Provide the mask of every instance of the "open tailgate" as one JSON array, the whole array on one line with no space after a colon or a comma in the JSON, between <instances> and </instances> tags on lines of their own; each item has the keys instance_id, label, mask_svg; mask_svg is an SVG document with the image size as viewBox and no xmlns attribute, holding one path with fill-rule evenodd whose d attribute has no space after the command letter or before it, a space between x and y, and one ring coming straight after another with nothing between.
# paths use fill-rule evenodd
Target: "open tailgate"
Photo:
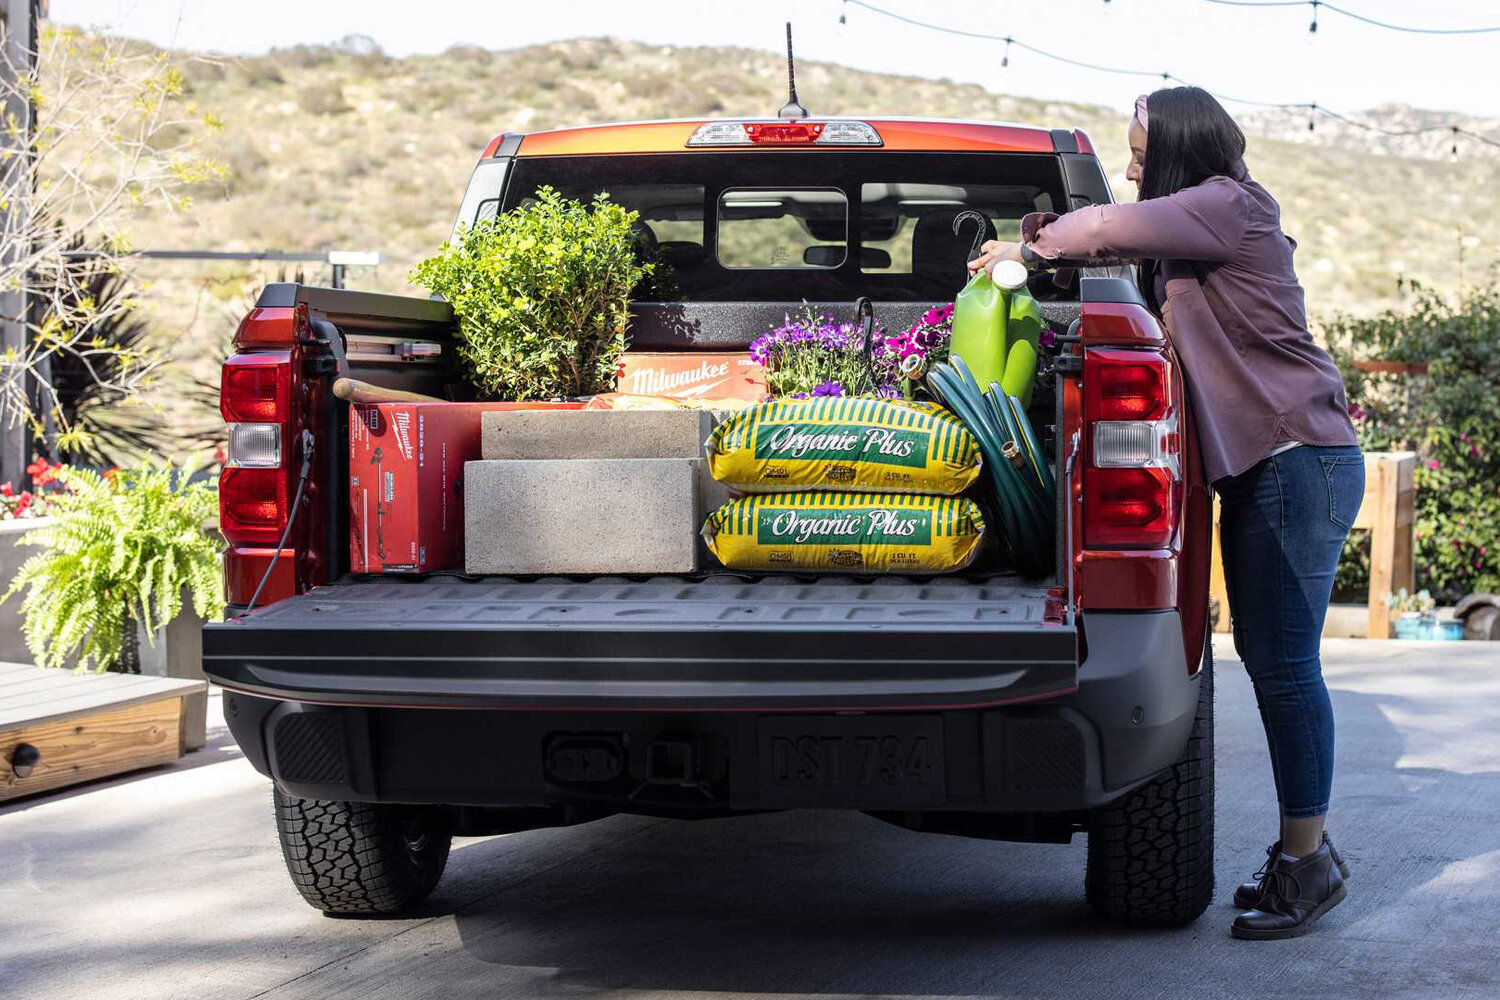
<instances>
[{"instance_id":1,"label":"open tailgate","mask_svg":"<svg viewBox=\"0 0 1500 1000\"><path fill-rule=\"evenodd\" d=\"M227 689L309 703L499 709L746 710L817 711L976 707L1045 698L1077 689L1077 645L1073 620L1055 592L1008 577L980 581L828 578L805 580L724 575L698 579L468 580L450 577L352 582L325 587L204 629L204 672Z\"/></svg>"}]
</instances>

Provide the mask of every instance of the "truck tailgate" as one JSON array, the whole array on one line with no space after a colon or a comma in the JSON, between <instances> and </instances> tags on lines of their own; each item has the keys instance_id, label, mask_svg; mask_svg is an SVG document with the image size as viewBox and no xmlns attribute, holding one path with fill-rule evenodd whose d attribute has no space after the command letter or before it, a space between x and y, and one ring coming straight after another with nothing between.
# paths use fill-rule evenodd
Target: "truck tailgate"
<instances>
[{"instance_id":1,"label":"truck tailgate","mask_svg":"<svg viewBox=\"0 0 1500 1000\"><path fill-rule=\"evenodd\" d=\"M1049 697L1077 689L1076 632L1046 588L1012 578L907 580L748 578L725 575L700 578L537 580L436 578L348 582L321 588L204 630L205 673L225 687L263 696L311 703L499 709L770 710L819 711L983 706Z\"/></svg>"}]
</instances>

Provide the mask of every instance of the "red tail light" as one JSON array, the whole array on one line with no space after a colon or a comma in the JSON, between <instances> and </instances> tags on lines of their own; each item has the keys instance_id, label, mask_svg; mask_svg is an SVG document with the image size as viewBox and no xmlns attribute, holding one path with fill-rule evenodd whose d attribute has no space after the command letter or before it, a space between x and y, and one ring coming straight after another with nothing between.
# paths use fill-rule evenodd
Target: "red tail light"
<instances>
[{"instance_id":1,"label":"red tail light","mask_svg":"<svg viewBox=\"0 0 1500 1000\"><path fill-rule=\"evenodd\" d=\"M284 460L291 422L292 362L290 350L236 354L223 364L221 383L221 412L228 426L229 446L226 467L220 479L221 530L231 545L276 545L286 527L289 510L289 471Z\"/></svg>"},{"instance_id":2,"label":"red tail light","mask_svg":"<svg viewBox=\"0 0 1500 1000\"><path fill-rule=\"evenodd\" d=\"M283 422L288 414L290 387L290 352L281 351L267 354L236 355L227 360L223 367L221 383L221 413L226 422Z\"/></svg>"},{"instance_id":3,"label":"red tail light","mask_svg":"<svg viewBox=\"0 0 1500 1000\"><path fill-rule=\"evenodd\" d=\"M232 545L275 546L286 528L289 502L286 471L282 469L244 468L229 467L223 470L219 486L222 532Z\"/></svg>"},{"instance_id":4,"label":"red tail light","mask_svg":"<svg viewBox=\"0 0 1500 1000\"><path fill-rule=\"evenodd\" d=\"M1096 348L1085 351L1083 371L1084 412L1088 462L1084 470L1084 544L1094 549L1151 549L1168 547L1176 530L1182 500L1177 413L1182 399L1166 357L1155 350Z\"/></svg>"}]
</instances>

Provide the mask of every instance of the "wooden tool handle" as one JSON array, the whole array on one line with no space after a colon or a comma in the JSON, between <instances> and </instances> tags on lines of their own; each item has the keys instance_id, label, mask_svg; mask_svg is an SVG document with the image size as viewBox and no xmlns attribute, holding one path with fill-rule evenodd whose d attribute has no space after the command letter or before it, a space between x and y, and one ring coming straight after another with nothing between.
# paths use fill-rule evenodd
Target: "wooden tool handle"
<instances>
[{"instance_id":1,"label":"wooden tool handle","mask_svg":"<svg viewBox=\"0 0 1500 1000\"><path fill-rule=\"evenodd\" d=\"M335 380L332 393L338 398L354 403L417 402L445 402L439 398L409 391L385 387L347 377L342 377Z\"/></svg>"}]
</instances>

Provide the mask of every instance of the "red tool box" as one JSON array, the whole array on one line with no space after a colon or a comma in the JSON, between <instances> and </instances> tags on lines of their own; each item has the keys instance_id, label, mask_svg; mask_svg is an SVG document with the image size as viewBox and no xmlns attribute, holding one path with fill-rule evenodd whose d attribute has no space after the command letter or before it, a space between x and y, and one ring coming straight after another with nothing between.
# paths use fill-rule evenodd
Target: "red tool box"
<instances>
[{"instance_id":1,"label":"red tool box","mask_svg":"<svg viewBox=\"0 0 1500 1000\"><path fill-rule=\"evenodd\" d=\"M481 457L481 413L496 410L537 409L582 409L582 402L472 403L389 403L352 404L350 424L350 559L352 573L424 573L463 565L463 477L464 463Z\"/></svg>"}]
</instances>

